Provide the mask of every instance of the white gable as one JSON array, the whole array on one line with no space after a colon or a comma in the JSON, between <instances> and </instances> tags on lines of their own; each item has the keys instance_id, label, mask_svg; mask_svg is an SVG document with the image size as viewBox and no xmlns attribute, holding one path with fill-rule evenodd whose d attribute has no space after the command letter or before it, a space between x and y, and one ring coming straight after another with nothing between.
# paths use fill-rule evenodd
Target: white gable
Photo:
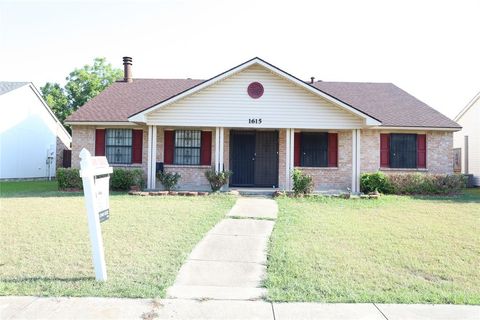
<instances>
[{"instance_id":1,"label":"white gable","mask_svg":"<svg viewBox=\"0 0 480 320\"><path fill-rule=\"evenodd\" d=\"M29 84L0 95L0 179L9 178L29 178L45 177L49 174L55 176L55 167L57 138L61 140L65 146L70 146L71 137L42 99L40 94L32 84ZM53 162L49 168L46 163L47 157L50 152L54 152Z\"/></svg>"},{"instance_id":2,"label":"white gable","mask_svg":"<svg viewBox=\"0 0 480 320\"><path fill-rule=\"evenodd\" d=\"M365 126L365 118L353 113L302 87L297 84L278 75L258 64L253 64L247 68L172 103L164 105L150 112L145 115L146 123L150 125L173 126L196 126L250 128L288 128L311 129L345 129L360 128ZM264 88L264 95L258 99L252 99L247 92L247 86L253 82L260 82Z\"/></svg>"}]
</instances>

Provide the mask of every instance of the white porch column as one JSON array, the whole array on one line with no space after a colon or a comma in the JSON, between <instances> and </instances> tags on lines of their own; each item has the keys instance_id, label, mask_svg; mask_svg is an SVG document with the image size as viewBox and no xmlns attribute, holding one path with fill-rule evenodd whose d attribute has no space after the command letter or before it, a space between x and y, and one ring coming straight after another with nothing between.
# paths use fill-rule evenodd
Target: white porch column
<instances>
[{"instance_id":1,"label":"white porch column","mask_svg":"<svg viewBox=\"0 0 480 320\"><path fill-rule=\"evenodd\" d=\"M294 168L294 129L290 128L286 130L285 142L286 147L285 154L286 154L285 161L286 161L285 166L285 190L289 191L292 190L292 182L291 175Z\"/></svg>"},{"instance_id":2,"label":"white porch column","mask_svg":"<svg viewBox=\"0 0 480 320\"><path fill-rule=\"evenodd\" d=\"M224 169L224 129L222 126L220 129L219 148L219 171L223 171Z\"/></svg>"},{"instance_id":3,"label":"white porch column","mask_svg":"<svg viewBox=\"0 0 480 320\"><path fill-rule=\"evenodd\" d=\"M157 152L157 126L152 126L152 143L151 147L152 159L152 181L151 188L154 189L156 188L156 166L157 156L156 158Z\"/></svg>"},{"instance_id":4,"label":"white porch column","mask_svg":"<svg viewBox=\"0 0 480 320\"><path fill-rule=\"evenodd\" d=\"M291 129L286 129L285 142L286 147L285 154L285 190L287 190L287 191L291 190L290 183L290 151L291 137L290 133Z\"/></svg>"},{"instance_id":5,"label":"white porch column","mask_svg":"<svg viewBox=\"0 0 480 320\"><path fill-rule=\"evenodd\" d=\"M157 130L156 126L148 126L147 157L147 189L155 189L156 185L156 176L155 172L156 168L156 154L157 134Z\"/></svg>"},{"instance_id":6,"label":"white porch column","mask_svg":"<svg viewBox=\"0 0 480 320\"><path fill-rule=\"evenodd\" d=\"M359 129L355 129L353 130L352 131L352 193L356 193L360 192L360 131Z\"/></svg>"},{"instance_id":7,"label":"white porch column","mask_svg":"<svg viewBox=\"0 0 480 320\"><path fill-rule=\"evenodd\" d=\"M152 126L148 126L148 130L147 149L147 189L151 189L151 185L152 183L151 179L152 163L152 159L151 148L153 136L152 135Z\"/></svg>"},{"instance_id":8,"label":"white porch column","mask_svg":"<svg viewBox=\"0 0 480 320\"><path fill-rule=\"evenodd\" d=\"M292 127L290 130L290 143L289 162L290 166L289 167L288 177L289 185L289 190L292 190L293 187L291 175L293 173L294 167L295 141L294 135L295 133L295 131Z\"/></svg>"},{"instance_id":9,"label":"white porch column","mask_svg":"<svg viewBox=\"0 0 480 320\"><path fill-rule=\"evenodd\" d=\"M220 127L216 127L215 130L215 153L214 151L215 157L215 171L218 172L220 171L220 133L221 129Z\"/></svg>"},{"instance_id":10,"label":"white porch column","mask_svg":"<svg viewBox=\"0 0 480 320\"><path fill-rule=\"evenodd\" d=\"M357 165L356 172L356 186L357 192L360 192L360 183L361 169L360 171L361 165L361 157L360 155L361 147L360 143L361 139L361 131L360 129L356 129L357 133L356 135L357 141L356 153L357 151L356 160L357 158L356 165Z\"/></svg>"}]
</instances>

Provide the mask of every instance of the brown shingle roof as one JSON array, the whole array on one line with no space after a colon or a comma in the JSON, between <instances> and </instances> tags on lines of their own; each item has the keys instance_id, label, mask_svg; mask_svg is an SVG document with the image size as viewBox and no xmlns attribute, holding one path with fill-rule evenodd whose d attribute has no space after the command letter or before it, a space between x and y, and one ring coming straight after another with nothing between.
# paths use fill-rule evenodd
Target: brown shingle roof
<instances>
[{"instance_id":1,"label":"brown shingle roof","mask_svg":"<svg viewBox=\"0 0 480 320\"><path fill-rule=\"evenodd\" d=\"M439 112L393 84L389 83L368 83L346 82L324 82L320 81L313 83L313 86L346 103L381 121L383 126L406 127L432 127L461 128L458 124Z\"/></svg>"},{"instance_id":2,"label":"brown shingle roof","mask_svg":"<svg viewBox=\"0 0 480 320\"><path fill-rule=\"evenodd\" d=\"M391 83L363 83L341 82L314 82L313 86L363 112L372 117L381 121L383 126L408 127L435 127L460 128L459 125L442 114ZM67 120L71 122L123 122L128 121L128 117L197 85L205 80L181 79L135 79L130 83L118 81L114 83L71 115Z\"/></svg>"},{"instance_id":3,"label":"brown shingle roof","mask_svg":"<svg viewBox=\"0 0 480 320\"><path fill-rule=\"evenodd\" d=\"M184 79L135 79L131 83L120 81L114 83L67 118L67 121L104 122L123 122L128 121L128 117L133 114L150 107L155 104L173 96L202 82L204 80Z\"/></svg>"}]
</instances>

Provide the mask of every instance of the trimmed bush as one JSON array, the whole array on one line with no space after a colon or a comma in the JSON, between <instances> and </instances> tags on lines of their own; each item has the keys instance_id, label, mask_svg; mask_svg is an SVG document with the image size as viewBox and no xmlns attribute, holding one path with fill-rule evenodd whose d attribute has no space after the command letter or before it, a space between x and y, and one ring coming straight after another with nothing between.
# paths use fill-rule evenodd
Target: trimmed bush
<instances>
[{"instance_id":1,"label":"trimmed bush","mask_svg":"<svg viewBox=\"0 0 480 320\"><path fill-rule=\"evenodd\" d=\"M295 195L305 194L309 194L312 193L314 188L313 177L309 175L304 173L300 170L298 169L294 169L292 174L293 184L293 190Z\"/></svg>"},{"instance_id":2,"label":"trimmed bush","mask_svg":"<svg viewBox=\"0 0 480 320\"><path fill-rule=\"evenodd\" d=\"M373 192L378 192L388 194L393 192L393 188L387 176L382 172L377 172L373 173L365 173L361 175L360 182L360 188L362 192L367 194Z\"/></svg>"},{"instance_id":3,"label":"trimmed bush","mask_svg":"<svg viewBox=\"0 0 480 320\"><path fill-rule=\"evenodd\" d=\"M110 189L118 191L126 191L130 190L132 186L138 186L143 189L144 183L144 173L142 169L134 169L118 168L114 168L113 173L110 178Z\"/></svg>"},{"instance_id":4,"label":"trimmed bush","mask_svg":"<svg viewBox=\"0 0 480 320\"><path fill-rule=\"evenodd\" d=\"M466 185L465 178L461 175L426 174L416 173L411 174L393 174L389 175L389 178L393 187L393 192L396 194L453 194L460 193Z\"/></svg>"},{"instance_id":5,"label":"trimmed bush","mask_svg":"<svg viewBox=\"0 0 480 320\"><path fill-rule=\"evenodd\" d=\"M380 172L375 173L364 173L361 177L361 190L365 193L377 191L387 194L391 193L396 194L453 194L460 193L466 185L466 181L464 175L452 174L454 175L438 174L410 173L393 173L386 175Z\"/></svg>"},{"instance_id":6,"label":"trimmed bush","mask_svg":"<svg viewBox=\"0 0 480 320\"><path fill-rule=\"evenodd\" d=\"M79 169L71 168L58 168L56 172L56 178L58 185L58 189L61 190L77 189L79 190L83 189L82 179L81 178L79 174Z\"/></svg>"},{"instance_id":7,"label":"trimmed bush","mask_svg":"<svg viewBox=\"0 0 480 320\"><path fill-rule=\"evenodd\" d=\"M179 180L181 179L181 175L175 172L158 172L157 175L158 180L161 182L165 189L165 190L170 191L176 188Z\"/></svg>"},{"instance_id":8,"label":"trimmed bush","mask_svg":"<svg viewBox=\"0 0 480 320\"><path fill-rule=\"evenodd\" d=\"M229 179L233 172L229 171L221 171L217 173L213 169L205 172L205 175L210 184L211 188L213 192L219 191L225 184L227 184Z\"/></svg>"}]
</instances>

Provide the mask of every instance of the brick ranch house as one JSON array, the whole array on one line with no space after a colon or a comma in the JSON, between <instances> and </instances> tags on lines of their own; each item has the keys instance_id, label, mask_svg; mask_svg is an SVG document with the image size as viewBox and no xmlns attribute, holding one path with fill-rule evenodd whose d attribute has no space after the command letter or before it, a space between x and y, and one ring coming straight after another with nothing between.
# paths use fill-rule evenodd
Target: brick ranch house
<instances>
[{"instance_id":1,"label":"brick ranch house","mask_svg":"<svg viewBox=\"0 0 480 320\"><path fill-rule=\"evenodd\" d=\"M67 121L73 128L72 165L79 168L79 151L84 148L107 157L112 166L135 168L141 168L145 171L148 189L158 189L162 187L155 177L157 171L178 172L183 175L178 188L182 190L195 190L210 189L204 173L213 167L217 170L232 170L229 187L265 187L290 190L292 186L290 174L294 168L299 168L313 176L316 190L348 190L359 192L359 180L361 172L417 172L449 174L453 172L453 132L461 129L458 124L394 85L390 83L368 83L303 81L259 58L254 58L208 80L178 79L132 79L131 72L132 58L124 57L124 79L114 83L70 116Z\"/></svg>"}]
</instances>

